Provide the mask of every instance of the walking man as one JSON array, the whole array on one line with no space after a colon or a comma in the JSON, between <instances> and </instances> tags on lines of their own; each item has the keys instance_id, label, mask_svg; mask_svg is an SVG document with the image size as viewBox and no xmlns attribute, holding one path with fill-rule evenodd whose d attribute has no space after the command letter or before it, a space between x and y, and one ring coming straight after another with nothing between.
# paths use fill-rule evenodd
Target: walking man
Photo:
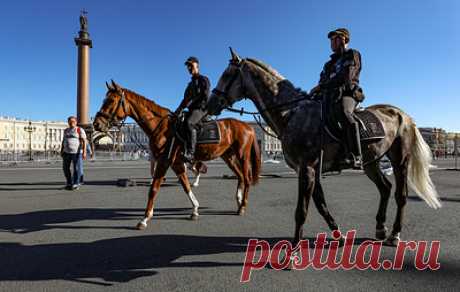
<instances>
[{"instance_id":1,"label":"walking man","mask_svg":"<svg viewBox=\"0 0 460 292\"><path fill-rule=\"evenodd\" d=\"M77 118L74 116L70 116L68 119L68 127L64 131L63 139L61 147L61 155L63 159L63 169L66 180L66 190L76 190L79 188L80 178L80 172L78 167L79 163L79 157L81 149L86 149L86 135L85 131L81 128L77 126ZM82 151L81 155L83 160L86 160L86 151ZM72 163L73 169L73 173L71 172L70 167Z\"/></svg>"}]
</instances>

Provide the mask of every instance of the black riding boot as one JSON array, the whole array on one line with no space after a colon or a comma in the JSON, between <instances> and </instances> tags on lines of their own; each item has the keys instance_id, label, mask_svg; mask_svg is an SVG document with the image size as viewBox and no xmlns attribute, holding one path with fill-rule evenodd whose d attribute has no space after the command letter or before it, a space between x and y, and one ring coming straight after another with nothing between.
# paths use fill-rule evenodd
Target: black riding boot
<instances>
[{"instance_id":1,"label":"black riding boot","mask_svg":"<svg viewBox=\"0 0 460 292\"><path fill-rule=\"evenodd\" d=\"M197 130L193 128L190 134L190 139L188 145L187 150L184 156L184 157L187 161L192 162L193 158L194 158L195 150L197 139Z\"/></svg>"},{"instance_id":2,"label":"black riding boot","mask_svg":"<svg viewBox=\"0 0 460 292\"><path fill-rule=\"evenodd\" d=\"M361 144L360 140L359 127L358 123L353 123L355 124L350 125L348 132L348 145L349 150L353 156L353 163L352 167L355 169L362 169L362 162L363 164L362 157Z\"/></svg>"}]
</instances>

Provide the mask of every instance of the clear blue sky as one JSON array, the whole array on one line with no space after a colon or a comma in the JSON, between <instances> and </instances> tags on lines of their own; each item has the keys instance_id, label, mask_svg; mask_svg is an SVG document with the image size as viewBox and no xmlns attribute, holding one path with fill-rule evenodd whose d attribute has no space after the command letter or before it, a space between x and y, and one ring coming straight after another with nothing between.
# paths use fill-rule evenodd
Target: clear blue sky
<instances>
[{"instance_id":1,"label":"clear blue sky","mask_svg":"<svg viewBox=\"0 0 460 292\"><path fill-rule=\"evenodd\" d=\"M360 50L364 59L361 82L367 96L365 104L388 103L398 106L414 117L418 125L441 127L453 131L460 131L459 113L460 107L460 0L430 1L300 1L235 0L231 1L139 1L3 1L0 22L2 41L0 57L0 88L2 93L0 115L15 116L24 118L62 120L75 112L77 50L73 40L79 29L79 11L83 8L89 11L89 27L94 46L91 52L91 116L100 108L105 91L104 81L113 78L122 85L153 99L160 104L172 108L178 105L189 77L183 65L185 58L192 54L200 57L203 73L209 76L213 87L229 62L228 45L235 47L241 56L255 57L269 63L297 86L308 89L315 85L324 62L328 60L330 52L326 32L338 27L348 27L352 34L351 46Z\"/></svg>"}]
</instances>

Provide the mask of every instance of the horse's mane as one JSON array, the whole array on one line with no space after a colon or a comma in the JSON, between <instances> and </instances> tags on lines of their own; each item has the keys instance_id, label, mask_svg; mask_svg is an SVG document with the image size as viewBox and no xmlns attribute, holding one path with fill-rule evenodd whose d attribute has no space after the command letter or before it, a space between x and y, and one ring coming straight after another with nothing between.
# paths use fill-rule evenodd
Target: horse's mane
<instances>
[{"instance_id":1,"label":"horse's mane","mask_svg":"<svg viewBox=\"0 0 460 292\"><path fill-rule=\"evenodd\" d=\"M260 72L259 79L267 85L272 94L276 95L281 94L286 98L291 98L298 95L298 89L295 88L294 85L277 71L270 66L259 60L250 58L247 58L244 60L256 70Z\"/></svg>"},{"instance_id":2,"label":"horse's mane","mask_svg":"<svg viewBox=\"0 0 460 292\"><path fill-rule=\"evenodd\" d=\"M259 67L265 71L266 72L281 80L283 80L285 79L279 72L274 69L269 65L259 60L251 58L246 58L245 60Z\"/></svg>"},{"instance_id":3,"label":"horse's mane","mask_svg":"<svg viewBox=\"0 0 460 292\"><path fill-rule=\"evenodd\" d=\"M144 106L149 109L153 112L159 115L163 115L167 114L171 112L168 108L163 107L157 104L153 101L129 89L123 88L124 91L132 97L135 101L137 103Z\"/></svg>"}]
</instances>

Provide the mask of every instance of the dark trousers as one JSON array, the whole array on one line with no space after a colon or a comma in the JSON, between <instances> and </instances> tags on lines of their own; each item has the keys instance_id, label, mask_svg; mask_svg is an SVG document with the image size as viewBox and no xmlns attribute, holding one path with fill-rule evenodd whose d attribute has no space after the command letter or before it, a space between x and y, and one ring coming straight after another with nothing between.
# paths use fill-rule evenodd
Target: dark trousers
<instances>
[{"instance_id":1,"label":"dark trousers","mask_svg":"<svg viewBox=\"0 0 460 292\"><path fill-rule=\"evenodd\" d=\"M63 156L63 169L66 180L66 184L69 185L78 185L80 177L79 172L78 166L79 164L78 159L79 161L79 154L77 153L73 154L69 153L64 153ZM72 163L73 169L73 176L70 168L70 167Z\"/></svg>"},{"instance_id":2,"label":"dark trousers","mask_svg":"<svg viewBox=\"0 0 460 292\"><path fill-rule=\"evenodd\" d=\"M82 153L79 153L78 156L78 168L77 166L80 182L82 182L84 173L83 172L83 157Z\"/></svg>"},{"instance_id":3,"label":"dark trousers","mask_svg":"<svg viewBox=\"0 0 460 292\"><path fill-rule=\"evenodd\" d=\"M196 125L207 115L207 112L203 110L199 109L195 109L190 112L188 117L186 121L186 123L189 134L191 133L193 129L196 129Z\"/></svg>"},{"instance_id":4,"label":"dark trousers","mask_svg":"<svg viewBox=\"0 0 460 292\"><path fill-rule=\"evenodd\" d=\"M187 152L191 155L193 155L195 151L195 146L197 142L197 133L196 126L207 114L207 112L203 110L199 109L193 109L189 114L186 121L187 131L188 131Z\"/></svg>"}]
</instances>

